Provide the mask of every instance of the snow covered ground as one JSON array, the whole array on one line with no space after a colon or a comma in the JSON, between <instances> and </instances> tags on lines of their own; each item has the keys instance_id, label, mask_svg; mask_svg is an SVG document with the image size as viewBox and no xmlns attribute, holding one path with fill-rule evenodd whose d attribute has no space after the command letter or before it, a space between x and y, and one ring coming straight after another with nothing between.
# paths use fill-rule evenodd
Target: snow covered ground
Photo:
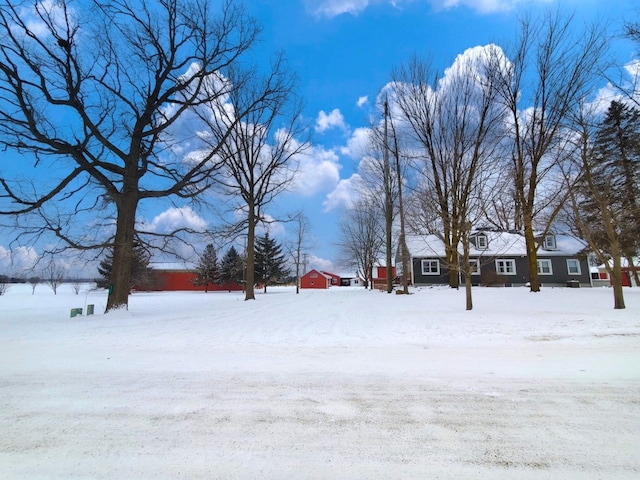
<instances>
[{"instance_id":1,"label":"snow covered ground","mask_svg":"<svg viewBox=\"0 0 640 480\"><path fill-rule=\"evenodd\" d=\"M130 310L103 315L105 292L74 292L64 284L56 295L40 284L32 297L30 285L12 285L0 302L0 477L4 479L391 479L640 479L640 289L625 289L627 310L614 312L611 289L545 289L536 295L523 288L475 288L473 312L464 311L464 292L440 288L415 289L409 297L351 288L296 292L289 288L275 288L247 303L239 293L136 293L130 297ZM96 315L71 318L69 309L94 304Z\"/></svg>"}]
</instances>

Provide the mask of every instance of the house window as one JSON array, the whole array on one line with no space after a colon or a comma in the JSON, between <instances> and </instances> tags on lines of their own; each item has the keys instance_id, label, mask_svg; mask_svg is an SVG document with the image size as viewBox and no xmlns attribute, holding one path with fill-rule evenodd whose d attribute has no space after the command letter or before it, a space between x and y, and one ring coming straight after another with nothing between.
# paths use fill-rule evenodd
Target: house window
<instances>
[{"instance_id":1,"label":"house window","mask_svg":"<svg viewBox=\"0 0 640 480\"><path fill-rule=\"evenodd\" d=\"M546 235L544 239L543 245L543 249L548 250L556 250L557 246L556 245L556 239L554 235Z\"/></svg>"},{"instance_id":2,"label":"house window","mask_svg":"<svg viewBox=\"0 0 640 480\"><path fill-rule=\"evenodd\" d=\"M516 269L515 260L509 259L499 259L495 261L496 267L496 271L498 274L511 275L516 275Z\"/></svg>"},{"instance_id":3,"label":"house window","mask_svg":"<svg viewBox=\"0 0 640 480\"><path fill-rule=\"evenodd\" d=\"M486 236L487 235L479 235L477 236L476 237L476 248L480 250L486 250L488 247L488 240Z\"/></svg>"},{"instance_id":4,"label":"house window","mask_svg":"<svg viewBox=\"0 0 640 480\"><path fill-rule=\"evenodd\" d=\"M421 264L422 266L422 275L440 275L440 264L439 260L435 259L436 260L422 260Z\"/></svg>"},{"instance_id":5,"label":"house window","mask_svg":"<svg viewBox=\"0 0 640 480\"><path fill-rule=\"evenodd\" d=\"M575 259L567 259L567 268L568 274L573 275L581 275L581 269L579 260Z\"/></svg>"},{"instance_id":6,"label":"house window","mask_svg":"<svg viewBox=\"0 0 640 480\"><path fill-rule=\"evenodd\" d=\"M552 275L553 273L551 260L549 259L538 259L537 262L537 271L539 275Z\"/></svg>"},{"instance_id":7,"label":"house window","mask_svg":"<svg viewBox=\"0 0 640 480\"><path fill-rule=\"evenodd\" d=\"M471 275L480 275L480 260L478 259L471 259L469 263L469 270Z\"/></svg>"}]
</instances>

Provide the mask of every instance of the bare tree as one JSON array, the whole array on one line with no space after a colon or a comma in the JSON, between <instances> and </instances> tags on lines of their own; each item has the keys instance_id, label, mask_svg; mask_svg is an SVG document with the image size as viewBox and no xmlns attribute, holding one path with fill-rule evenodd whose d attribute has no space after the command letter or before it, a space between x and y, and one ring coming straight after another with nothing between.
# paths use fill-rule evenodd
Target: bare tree
<instances>
[{"instance_id":1,"label":"bare tree","mask_svg":"<svg viewBox=\"0 0 640 480\"><path fill-rule=\"evenodd\" d=\"M294 238L290 243L288 247L288 251L295 267L296 287L296 294L299 294L300 282L300 276L307 272L302 271L304 260L303 253L306 248L308 248L308 239L310 228L310 223L308 218L302 212L298 212L292 216L292 221L294 226L293 233Z\"/></svg>"},{"instance_id":2,"label":"bare tree","mask_svg":"<svg viewBox=\"0 0 640 480\"><path fill-rule=\"evenodd\" d=\"M504 67L504 59L498 47L488 46L467 51L457 59L444 77L439 77L427 62L416 59L393 72L397 105L415 140L422 148L424 163L421 169L420 208L425 210L421 215L427 222L422 227L440 237L445 245L446 259L450 274L449 285L458 289L461 270L466 275L467 309L472 309L468 251L470 230L480 211L480 202L484 197L483 193L491 184L498 158L497 152L501 144L505 112L496 100L498 92L496 88L497 72ZM464 257L462 263L459 255L459 246L463 247Z\"/></svg>"},{"instance_id":3,"label":"bare tree","mask_svg":"<svg viewBox=\"0 0 640 480\"><path fill-rule=\"evenodd\" d=\"M32 214L39 227L33 235L55 234L65 249L113 248L114 265L106 310L128 306L132 251L137 232L136 215L141 202L163 199L195 199L211 185L218 164L212 160L218 149L209 149L211 155L185 159L176 144L198 143L195 131L184 126L191 108L226 96L237 86L221 80L225 71L233 67L254 43L260 28L234 0L224 0L217 15L208 0L128 0L73 2L63 0L52 2L5 1L0 8L0 104L0 146L31 155L37 171L49 176L46 182L39 178L29 183L20 178L0 178L0 212L22 218ZM91 239L81 216L95 222L96 238ZM241 108L229 130L243 117ZM71 205L71 211L60 211L61 205Z\"/></svg>"},{"instance_id":4,"label":"bare tree","mask_svg":"<svg viewBox=\"0 0 640 480\"><path fill-rule=\"evenodd\" d=\"M43 274L45 283L51 288L55 295L57 294L57 290L59 286L63 283L67 270L63 267L52 260L49 264L44 270Z\"/></svg>"},{"instance_id":5,"label":"bare tree","mask_svg":"<svg viewBox=\"0 0 640 480\"><path fill-rule=\"evenodd\" d=\"M398 250L400 254L402 270L402 285L404 294L409 294L409 254L406 239L406 214L404 202L403 187L404 182L403 167L405 162L400 162L402 157L398 133L396 130L393 120L391 123L391 136L392 142L389 147L392 155L395 161L395 171L398 195L398 214L400 222L399 229L399 233ZM390 274L388 269L387 275L389 278ZM384 106L388 109L388 104Z\"/></svg>"},{"instance_id":6,"label":"bare tree","mask_svg":"<svg viewBox=\"0 0 640 480\"><path fill-rule=\"evenodd\" d=\"M242 212L242 219L229 227L232 235L246 233L246 281L245 300L255 299L255 230L259 222L269 222L265 209L280 194L286 190L292 180L296 170L294 160L308 148L307 138L299 138L307 132L301 121L301 104L295 94L295 79L285 67L283 57L279 56L272 65L270 72L264 77L260 77L257 72L230 77L232 82L244 86L229 93L227 101L234 108L226 108L217 101L200 110L200 119L208 124L205 140L209 142L221 167L220 174L212 178L220 199L230 205L230 211ZM238 111L244 112L239 120Z\"/></svg>"},{"instance_id":7,"label":"bare tree","mask_svg":"<svg viewBox=\"0 0 640 480\"><path fill-rule=\"evenodd\" d=\"M32 295L36 294L35 293L35 290L38 284L40 284L42 280L39 276L31 276L33 277L29 277L28 281L30 284L32 288Z\"/></svg>"},{"instance_id":8,"label":"bare tree","mask_svg":"<svg viewBox=\"0 0 640 480\"><path fill-rule=\"evenodd\" d=\"M388 102L385 98L381 105L382 115L382 120L370 128L370 138L369 153L360 161L359 172L363 181L360 194L373 202L372 206L377 206L380 215L384 220L383 228L384 234L385 259L387 275L386 290L390 294L393 290L393 229L396 216L398 212L397 208L398 190L397 178L391 164L392 144L396 137L390 139L392 131L392 121L388 110Z\"/></svg>"},{"instance_id":9,"label":"bare tree","mask_svg":"<svg viewBox=\"0 0 640 480\"><path fill-rule=\"evenodd\" d=\"M70 285L73 291L76 295L79 295L82 286L82 282L79 277L75 277L70 279Z\"/></svg>"},{"instance_id":10,"label":"bare tree","mask_svg":"<svg viewBox=\"0 0 640 480\"><path fill-rule=\"evenodd\" d=\"M339 224L340 238L338 245L340 252L342 264L355 268L357 272L364 280L365 289L370 286L373 290L373 268L385 243L382 226L380 221L378 205L374 199L364 197L352 208L346 211Z\"/></svg>"},{"instance_id":11,"label":"bare tree","mask_svg":"<svg viewBox=\"0 0 640 480\"><path fill-rule=\"evenodd\" d=\"M565 156L559 153L565 140L562 135L562 129L567 122L572 110L595 78L607 44L607 39L602 29L594 26L578 33L572 30L572 16L563 16L557 9L538 22L526 18L520 21L519 36L511 53L509 68L498 70L502 76L499 86L501 101L509 112L511 157L518 207L526 243L530 280L530 291L535 292L540 290L537 267L537 250L566 199L568 193L558 175L558 161Z\"/></svg>"}]
</instances>

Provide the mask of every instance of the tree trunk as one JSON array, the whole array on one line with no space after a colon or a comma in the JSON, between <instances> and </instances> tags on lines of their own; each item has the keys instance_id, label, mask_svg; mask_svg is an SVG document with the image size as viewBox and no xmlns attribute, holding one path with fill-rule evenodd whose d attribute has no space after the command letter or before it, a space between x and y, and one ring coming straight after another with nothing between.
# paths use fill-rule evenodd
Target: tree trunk
<instances>
[{"instance_id":1,"label":"tree trunk","mask_svg":"<svg viewBox=\"0 0 640 480\"><path fill-rule=\"evenodd\" d=\"M622 282L622 273L621 260L620 255L614 254L613 259L613 267L611 273L611 280L613 289L614 297L614 309L626 309L625 305Z\"/></svg>"},{"instance_id":2,"label":"tree trunk","mask_svg":"<svg viewBox=\"0 0 640 480\"><path fill-rule=\"evenodd\" d=\"M540 292L540 287L537 265L537 248L532 225L530 221L525 221L525 240L529 272L530 292Z\"/></svg>"},{"instance_id":3,"label":"tree trunk","mask_svg":"<svg viewBox=\"0 0 640 480\"><path fill-rule=\"evenodd\" d=\"M111 310L121 308L128 308L128 297L130 292L132 267L133 261L133 247L135 235L135 213L137 209L137 198L133 197L127 198L123 197L119 203L117 209L116 231L113 252L113 263L111 273L108 298L105 313Z\"/></svg>"},{"instance_id":4,"label":"tree trunk","mask_svg":"<svg viewBox=\"0 0 640 480\"><path fill-rule=\"evenodd\" d=\"M253 205L249 205L247 236L246 261L245 295L245 300L255 300L255 222L255 211Z\"/></svg>"},{"instance_id":5,"label":"tree trunk","mask_svg":"<svg viewBox=\"0 0 640 480\"><path fill-rule=\"evenodd\" d=\"M469 239L467 234L463 238L463 259L465 284L466 304L466 310L469 311L473 309L472 290L471 274L470 261L470 254Z\"/></svg>"},{"instance_id":6,"label":"tree trunk","mask_svg":"<svg viewBox=\"0 0 640 480\"><path fill-rule=\"evenodd\" d=\"M447 245L446 247L448 251L447 255L448 261L449 275L449 287L455 289L459 289L460 284L459 267L459 255L457 249L451 245Z\"/></svg>"}]
</instances>

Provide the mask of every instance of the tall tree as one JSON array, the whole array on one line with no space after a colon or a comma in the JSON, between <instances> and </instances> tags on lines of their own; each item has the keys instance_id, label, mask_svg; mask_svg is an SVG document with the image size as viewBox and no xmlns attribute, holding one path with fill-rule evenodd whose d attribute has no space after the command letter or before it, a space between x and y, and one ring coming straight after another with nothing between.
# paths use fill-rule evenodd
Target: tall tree
<instances>
[{"instance_id":1,"label":"tall tree","mask_svg":"<svg viewBox=\"0 0 640 480\"><path fill-rule=\"evenodd\" d=\"M233 284L239 284L243 282L243 260L235 248L232 245L227 251L220 262L217 276L216 283L227 286L230 292Z\"/></svg>"},{"instance_id":2,"label":"tall tree","mask_svg":"<svg viewBox=\"0 0 640 480\"><path fill-rule=\"evenodd\" d=\"M235 84L242 84L243 88L233 90L225 101L233 108L226 108L217 101L210 104L208 109L200 109L200 117L207 125L206 137L214 150L220 145L216 155L222 164L221 174L213 179L219 192L221 201L227 200L231 212L242 212L241 219L230 226L230 235L246 235L246 283L245 300L254 300L256 226L260 223L267 223L269 218L265 211L272 201L288 187L296 171L296 158L308 148L306 140L307 131L301 120L301 103L295 92L295 78L287 68L283 56L274 59L269 75L261 76L256 71L240 76L233 74L230 80ZM249 112L238 120L238 110Z\"/></svg>"},{"instance_id":3,"label":"tall tree","mask_svg":"<svg viewBox=\"0 0 640 480\"><path fill-rule=\"evenodd\" d=\"M193 107L227 98L237 86L225 80L225 72L235 69L257 38L259 27L234 0L223 0L217 13L208 0L143 0L26 2L8 0L0 5L0 114L0 146L32 156L35 171L48 176L47 181L36 179L29 185L15 175L0 174L1 212L23 218L32 214L40 227L34 234L53 233L66 248L113 248L112 288L105 310L128 306L134 240L137 234L136 214L141 203L169 197L176 199L195 198L210 186L219 164L212 160L219 149L209 147L210 154L184 159L174 144L199 141L194 128L180 137L179 128ZM104 218L103 227L111 227L112 237L89 239L85 224L77 219L83 214ZM246 112L240 106L227 130L234 128ZM62 205L71 205L73 211L59 212Z\"/></svg>"},{"instance_id":4,"label":"tall tree","mask_svg":"<svg viewBox=\"0 0 640 480\"><path fill-rule=\"evenodd\" d=\"M264 236L257 237L255 248L255 282L263 284L265 294L267 291L267 286L276 282L288 275L288 271L285 265L285 257L282 251L282 246L266 232Z\"/></svg>"},{"instance_id":5,"label":"tall tree","mask_svg":"<svg viewBox=\"0 0 640 480\"><path fill-rule=\"evenodd\" d=\"M460 246L467 252L470 230L479 210L478 201L494 181L491 174L496 170L498 158L497 152L502 140L505 112L497 100L497 72L504 68L505 60L500 49L494 46L472 48L459 56L442 78L428 62L415 59L406 66L399 67L393 74L398 109L420 150L424 161L420 169L421 179L417 195L421 197L420 206L433 214L421 214L428 222L421 227L440 237L444 243L447 266L449 270L449 286L458 288L462 264L467 265L468 259L460 259ZM467 309L471 309L471 279L466 275ZM469 271L463 267L462 273Z\"/></svg>"},{"instance_id":6,"label":"tall tree","mask_svg":"<svg viewBox=\"0 0 640 480\"><path fill-rule=\"evenodd\" d=\"M346 212L339 222L340 239L338 245L340 252L340 262L347 267L353 267L357 273L364 281L364 288L373 288L373 269L385 245L384 226L380 220L379 210L377 200L369 197L364 197Z\"/></svg>"},{"instance_id":7,"label":"tall tree","mask_svg":"<svg viewBox=\"0 0 640 480\"><path fill-rule=\"evenodd\" d=\"M526 246L529 270L530 290L537 293L540 289L537 266L537 251L569 193L557 176L559 161L566 158L562 151L565 140L562 135L562 130L567 124L572 111L594 80L607 45L607 37L597 25L579 32L573 30L573 19L557 10L536 22L526 18L521 20L519 26L519 35L510 54L508 68L499 69L500 79L498 84L501 101L509 113L509 141L511 148L510 156L517 198L518 213L523 217L517 223L522 225Z\"/></svg>"},{"instance_id":8,"label":"tall tree","mask_svg":"<svg viewBox=\"0 0 640 480\"><path fill-rule=\"evenodd\" d=\"M593 118L593 114L583 109L576 118L575 123L574 147L571 168L565 170L566 187L570 194L567 207L570 225L574 226L577 235L588 242L591 251L595 253L610 275L614 299L614 309L625 309L625 304L622 283L622 274L621 259L624 254L624 240L630 230L628 214L625 210L625 193L621 192L620 178L614 175L607 160L600 155L609 150L598 143L609 136L601 134L609 129L613 112L616 117L620 111L610 109L606 119L597 125Z\"/></svg>"},{"instance_id":9,"label":"tall tree","mask_svg":"<svg viewBox=\"0 0 640 480\"><path fill-rule=\"evenodd\" d=\"M359 166L359 174L362 181L360 187L360 194L367 199L371 207L377 207L378 213L384 220L382 226L384 234L384 255L387 273L386 291L390 294L393 290L393 232L394 222L398 213L397 204L399 190L396 176L392 167L392 156L396 149L397 141L393 127L393 121L389 113L388 101L386 95L380 106L382 118L370 128L369 149L367 153L362 159Z\"/></svg>"},{"instance_id":10,"label":"tall tree","mask_svg":"<svg viewBox=\"0 0 640 480\"><path fill-rule=\"evenodd\" d=\"M196 273L197 275L193 282L196 285L205 286L205 292L208 292L208 286L217 283L218 267L218 262L216 250L212 244L208 244L199 259L198 265L196 267Z\"/></svg>"},{"instance_id":11,"label":"tall tree","mask_svg":"<svg viewBox=\"0 0 640 480\"><path fill-rule=\"evenodd\" d=\"M609 178L610 184L610 202L618 207L620 218L619 226L621 247L624 254L630 262L640 249L640 239L638 235L640 231L640 110L617 101L613 101L610 105L606 114L594 138L594 150L595 158L603 175Z\"/></svg>"}]
</instances>

